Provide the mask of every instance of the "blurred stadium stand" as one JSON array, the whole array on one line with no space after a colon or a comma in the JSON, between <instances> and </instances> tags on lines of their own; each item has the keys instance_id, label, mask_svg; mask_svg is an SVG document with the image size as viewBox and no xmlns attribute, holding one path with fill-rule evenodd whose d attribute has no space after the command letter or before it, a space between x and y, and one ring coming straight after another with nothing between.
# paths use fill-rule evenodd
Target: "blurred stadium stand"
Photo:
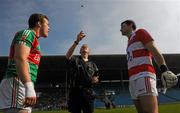
<instances>
[{"instance_id":1,"label":"blurred stadium stand","mask_svg":"<svg viewBox=\"0 0 180 113\"><path fill-rule=\"evenodd\" d=\"M52 104L46 104L48 103L42 99L48 100L47 98L58 101L57 102L57 103L53 103L53 105L57 104L58 102L63 103L63 105L58 105L54 108L58 108L61 106L61 109L63 109L65 104L68 97L67 95L68 91L68 85L67 80L68 82L67 71L67 67L65 63L65 56L42 56L42 57L38 74L38 79L36 85L36 90L39 94L39 98L38 105L42 106L49 105L44 108L45 109L50 109ZM110 90L111 91L115 91L115 94L112 101L117 105L132 105L132 103L128 90L128 81L127 70L126 55L118 55L114 54L116 55L92 55L91 54L90 59L96 63L99 69L100 73L100 77L101 83L98 84L95 88L95 90L99 96L104 91ZM160 103L175 102L179 102L180 96L180 83L175 87L167 91L166 95L161 94L160 93L158 98ZM174 72L176 74L180 73L180 54L164 54L165 59L170 70ZM0 58L0 82L6 69L8 56L3 56L1 57ZM98 99L94 102L96 107L100 107L104 106L104 104L102 100ZM155 64L157 75L159 75L159 70Z\"/></svg>"}]
</instances>

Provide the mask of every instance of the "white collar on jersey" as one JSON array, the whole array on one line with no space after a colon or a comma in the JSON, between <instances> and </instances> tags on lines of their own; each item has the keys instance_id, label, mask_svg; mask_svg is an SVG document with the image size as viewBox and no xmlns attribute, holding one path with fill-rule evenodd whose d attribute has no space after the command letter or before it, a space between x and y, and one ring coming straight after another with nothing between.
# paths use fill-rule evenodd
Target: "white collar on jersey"
<instances>
[{"instance_id":1,"label":"white collar on jersey","mask_svg":"<svg viewBox=\"0 0 180 113\"><path fill-rule=\"evenodd\" d=\"M133 38L136 34L135 31L132 31L131 35L129 39Z\"/></svg>"},{"instance_id":2,"label":"white collar on jersey","mask_svg":"<svg viewBox=\"0 0 180 113\"><path fill-rule=\"evenodd\" d=\"M88 61L88 58L83 58L83 59L85 62Z\"/></svg>"}]
</instances>

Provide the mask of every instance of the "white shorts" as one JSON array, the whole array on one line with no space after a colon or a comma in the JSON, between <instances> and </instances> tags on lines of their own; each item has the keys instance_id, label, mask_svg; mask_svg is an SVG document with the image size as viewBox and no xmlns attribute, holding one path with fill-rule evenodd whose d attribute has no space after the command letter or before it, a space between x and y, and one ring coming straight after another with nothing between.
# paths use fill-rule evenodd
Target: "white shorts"
<instances>
[{"instance_id":1,"label":"white shorts","mask_svg":"<svg viewBox=\"0 0 180 113\"><path fill-rule=\"evenodd\" d=\"M0 86L0 109L5 109L14 108L23 109L28 111L28 113L31 113L31 107L23 107L23 102L25 99L25 88L21 81L16 77L10 77L12 78L7 78L2 80Z\"/></svg>"},{"instance_id":2,"label":"white shorts","mask_svg":"<svg viewBox=\"0 0 180 113\"><path fill-rule=\"evenodd\" d=\"M156 86L156 79L152 78L153 77L145 76L147 77L143 77L130 81L129 84L129 89L131 96L131 98L135 100L139 98L137 97L148 95L158 96L158 94Z\"/></svg>"}]
</instances>

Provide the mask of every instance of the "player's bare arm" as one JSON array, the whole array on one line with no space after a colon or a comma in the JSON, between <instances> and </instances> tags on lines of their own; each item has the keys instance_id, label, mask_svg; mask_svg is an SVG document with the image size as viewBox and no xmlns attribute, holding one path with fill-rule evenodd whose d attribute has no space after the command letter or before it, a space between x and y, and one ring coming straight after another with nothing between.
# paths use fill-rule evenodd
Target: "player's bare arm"
<instances>
[{"instance_id":1,"label":"player's bare arm","mask_svg":"<svg viewBox=\"0 0 180 113\"><path fill-rule=\"evenodd\" d=\"M169 70L166 65L164 58L160 52L155 45L153 41L151 42L150 42L146 44L146 48L151 52L156 62L160 68L161 72L161 76L162 86L163 84L164 88L168 88L172 87L176 85L178 81L177 77L173 72L169 71Z\"/></svg>"},{"instance_id":2,"label":"player's bare arm","mask_svg":"<svg viewBox=\"0 0 180 113\"><path fill-rule=\"evenodd\" d=\"M166 65L165 61L160 51L159 50L155 45L154 41L152 41L148 43L144 46L152 53L153 57L160 68L161 65Z\"/></svg>"},{"instance_id":3,"label":"player's bare arm","mask_svg":"<svg viewBox=\"0 0 180 113\"><path fill-rule=\"evenodd\" d=\"M34 89L34 87L29 74L28 56L30 51L30 48L25 45L21 44L16 44L15 47L15 51L14 58L16 63L18 76L21 80L23 84L24 84L26 89L24 90L26 90L25 99L24 105L27 106L31 106L35 104L36 102L36 95Z\"/></svg>"},{"instance_id":4,"label":"player's bare arm","mask_svg":"<svg viewBox=\"0 0 180 113\"><path fill-rule=\"evenodd\" d=\"M83 31L80 31L78 35L77 36L76 41L74 41L73 45L70 47L66 54L66 58L69 60L70 60L76 47L81 40L85 37L85 33L84 35Z\"/></svg>"},{"instance_id":5,"label":"player's bare arm","mask_svg":"<svg viewBox=\"0 0 180 113\"><path fill-rule=\"evenodd\" d=\"M16 44L15 47L15 51L14 58L17 66L17 70L18 76L21 80L23 84L27 82L31 82L31 79L29 73L28 57L30 50L30 48L25 45L21 44Z\"/></svg>"}]
</instances>

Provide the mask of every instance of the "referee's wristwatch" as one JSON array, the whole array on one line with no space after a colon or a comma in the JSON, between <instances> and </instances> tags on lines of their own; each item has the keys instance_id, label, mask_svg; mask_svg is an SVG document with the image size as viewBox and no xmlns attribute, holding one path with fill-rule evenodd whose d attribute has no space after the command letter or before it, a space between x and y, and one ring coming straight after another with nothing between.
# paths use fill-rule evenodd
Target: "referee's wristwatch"
<instances>
[{"instance_id":1,"label":"referee's wristwatch","mask_svg":"<svg viewBox=\"0 0 180 113\"><path fill-rule=\"evenodd\" d=\"M79 43L80 42L74 41L74 42L77 46Z\"/></svg>"}]
</instances>

